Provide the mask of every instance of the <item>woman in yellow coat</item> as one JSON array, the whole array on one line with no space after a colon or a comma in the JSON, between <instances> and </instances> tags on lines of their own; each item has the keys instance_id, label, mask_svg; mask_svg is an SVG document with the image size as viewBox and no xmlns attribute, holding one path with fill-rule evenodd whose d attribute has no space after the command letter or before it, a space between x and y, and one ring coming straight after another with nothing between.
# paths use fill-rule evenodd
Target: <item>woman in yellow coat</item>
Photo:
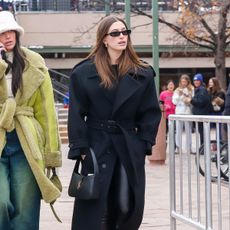
<instances>
[{"instance_id":1,"label":"woman in yellow coat","mask_svg":"<svg viewBox=\"0 0 230 230\"><path fill-rule=\"evenodd\" d=\"M46 169L50 169L61 166L60 142L59 140L57 123L52 86L48 71L41 56L34 52L20 46L20 37L24 32L23 28L19 26L10 12L2 11L0 14L0 117L0 221L0 229L9 230L39 230L39 223L40 203L41 197L46 202L50 203L56 200L60 195L60 191L50 180L46 175Z\"/></svg>"}]
</instances>

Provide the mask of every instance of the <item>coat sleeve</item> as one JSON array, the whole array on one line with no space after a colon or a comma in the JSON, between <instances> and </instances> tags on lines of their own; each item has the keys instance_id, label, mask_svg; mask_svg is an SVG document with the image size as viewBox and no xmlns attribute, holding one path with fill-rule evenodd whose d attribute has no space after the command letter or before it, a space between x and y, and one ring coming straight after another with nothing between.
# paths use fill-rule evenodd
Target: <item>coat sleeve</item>
<instances>
[{"instance_id":1,"label":"coat sleeve","mask_svg":"<svg viewBox=\"0 0 230 230\"><path fill-rule=\"evenodd\" d=\"M161 117L161 111L159 105L158 99L156 94L156 90L154 78L152 77L148 83L145 92L141 101L140 106L138 113L137 120L138 129L138 133L137 133L141 140L142 140L146 141L147 145L147 150L146 155L150 154L152 145L154 145Z\"/></svg>"},{"instance_id":2,"label":"coat sleeve","mask_svg":"<svg viewBox=\"0 0 230 230\"><path fill-rule=\"evenodd\" d=\"M203 88L198 90L200 91L192 97L191 103L192 105L197 107L202 108L206 106L208 105L206 104L211 104L211 98L206 89Z\"/></svg>"},{"instance_id":3,"label":"coat sleeve","mask_svg":"<svg viewBox=\"0 0 230 230\"><path fill-rule=\"evenodd\" d=\"M69 95L70 96L69 101L68 127L69 148L68 158L71 159L75 159L80 156L82 149L84 152L89 148L88 137L88 131L87 126L85 120L87 114L88 108L88 98L83 85L81 78L82 77L77 74L77 71L73 71L70 78Z\"/></svg>"},{"instance_id":4,"label":"coat sleeve","mask_svg":"<svg viewBox=\"0 0 230 230\"><path fill-rule=\"evenodd\" d=\"M225 108L225 104L226 96L224 91L220 91L218 96L225 101L224 102L221 106L220 104L221 110L219 111L223 112Z\"/></svg>"},{"instance_id":5,"label":"coat sleeve","mask_svg":"<svg viewBox=\"0 0 230 230\"><path fill-rule=\"evenodd\" d=\"M172 103L175 105L177 105L180 99L180 98L179 94L178 89L176 89L173 94L172 99Z\"/></svg>"},{"instance_id":6,"label":"coat sleeve","mask_svg":"<svg viewBox=\"0 0 230 230\"><path fill-rule=\"evenodd\" d=\"M59 135L58 128L57 116L54 102L54 98L52 85L50 77L48 71L44 69L45 73L45 78L43 82L39 88L38 94L34 106L34 114L35 118L40 124L43 130L45 138L44 159L45 163L45 167L61 167L61 162L60 139Z\"/></svg>"},{"instance_id":7,"label":"coat sleeve","mask_svg":"<svg viewBox=\"0 0 230 230\"><path fill-rule=\"evenodd\" d=\"M230 85L229 83L228 89L226 95L225 102L225 106L224 115L229 116L230 114Z\"/></svg>"}]
</instances>

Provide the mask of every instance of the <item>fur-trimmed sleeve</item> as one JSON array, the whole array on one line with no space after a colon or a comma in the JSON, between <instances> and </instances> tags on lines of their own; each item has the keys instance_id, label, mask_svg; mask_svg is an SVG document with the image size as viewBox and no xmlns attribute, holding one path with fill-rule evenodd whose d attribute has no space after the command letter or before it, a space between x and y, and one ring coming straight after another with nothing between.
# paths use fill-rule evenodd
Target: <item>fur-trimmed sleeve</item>
<instances>
[{"instance_id":1,"label":"fur-trimmed sleeve","mask_svg":"<svg viewBox=\"0 0 230 230\"><path fill-rule=\"evenodd\" d=\"M40 86L38 90L38 92L36 100L34 107L34 113L35 117L42 127L45 139L45 146L44 153L45 167L60 167L61 165L60 139L58 129L58 125L57 116L55 108L53 90L50 77L48 71L46 71L45 74L45 78L43 82Z\"/></svg>"}]
</instances>

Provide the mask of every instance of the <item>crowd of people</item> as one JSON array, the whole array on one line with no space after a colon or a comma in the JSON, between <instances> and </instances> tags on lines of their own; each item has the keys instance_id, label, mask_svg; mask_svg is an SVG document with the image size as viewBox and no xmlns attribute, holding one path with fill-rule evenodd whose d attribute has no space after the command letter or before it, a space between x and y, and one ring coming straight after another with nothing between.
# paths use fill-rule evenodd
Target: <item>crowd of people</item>
<instances>
[{"instance_id":1,"label":"crowd of people","mask_svg":"<svg viewBox=\"0 0 230 230\"><path fill-rule=\"evenodd\" d=\"M179 80L178 88L174 86L176 85L173 80L169 80L167 83L166 89L161 92L159 98L160 104L163 105L163 110L166 115L166 135L168 131L168 118L170 114L191 115L223 115L225 108L225 97L226 93L224 89L221 88L218 78L214 77L210 78L207 85L206 85L204 81L204 76L200 73L198 73L193 76L193 85L191 82L190 77L186 74L182 74ZM176 147L175 152L180 145L179 140L182 132L184 128L184 123L176 121L176 129L175 139ZM200 139L200 145L202 145L204 141L203 128L202 122L198 122L198 128ZM191 134L193 128L191 124L189 128ZM215 124L211 124L211 128L215 128Z\"/></svg>"}]
</instances>

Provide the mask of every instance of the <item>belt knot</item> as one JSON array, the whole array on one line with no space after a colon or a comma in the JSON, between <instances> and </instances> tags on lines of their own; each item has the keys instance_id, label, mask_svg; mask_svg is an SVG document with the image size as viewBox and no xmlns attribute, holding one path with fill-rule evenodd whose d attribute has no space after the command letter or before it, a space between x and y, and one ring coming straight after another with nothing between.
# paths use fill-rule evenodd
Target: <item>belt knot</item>
<instances>
[{"instance_id":1,"label":"belt knot","mask_svg":"<svg viewBox=\"0 0 230 230\"><path fill-rule=\"evenodd\" d=\"M4 104L0 105L0 128L1 128L9 132L10 132L15 128L15 124L14 120L15 116L21 116L19 115L29 116L33 116L33 109L32 107L24 106L17 106L14 98L8 98L5 102Z\"/></svg>"}]
</instances>

